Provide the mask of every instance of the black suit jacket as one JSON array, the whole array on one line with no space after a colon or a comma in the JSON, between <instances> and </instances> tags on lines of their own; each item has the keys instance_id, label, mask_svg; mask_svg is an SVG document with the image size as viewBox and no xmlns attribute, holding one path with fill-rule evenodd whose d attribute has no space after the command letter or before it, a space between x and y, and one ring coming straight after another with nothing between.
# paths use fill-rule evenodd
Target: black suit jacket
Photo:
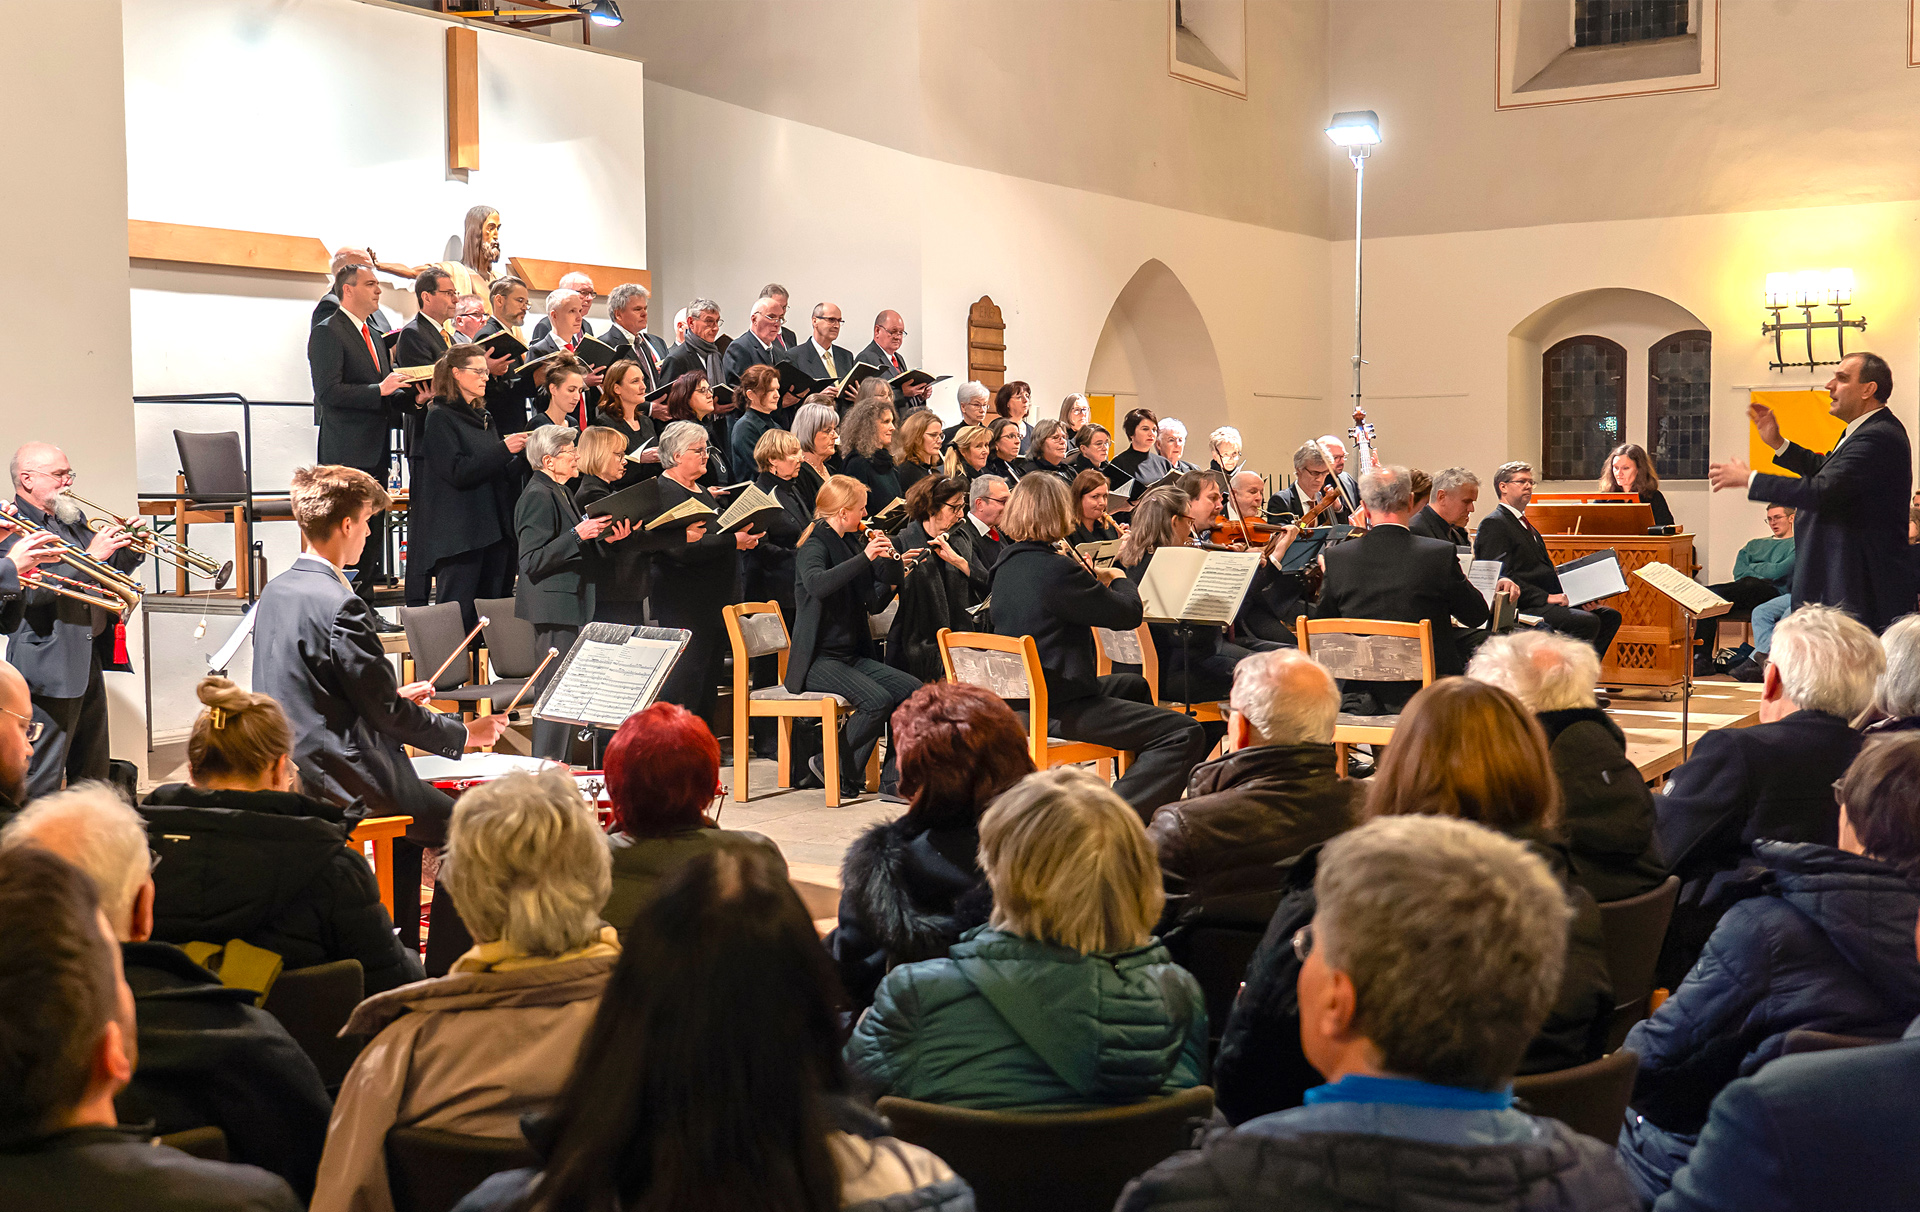
<instances>
[{"instance_id":1,"label":"black suit jacket","mask_svg":"<svg viewBox=\"0 0 1920 1212\"><path fill-rule=\"evenodd\" d=\"M688 372L696 372L707 376L710 383L723 383L724 353L714 355L710 366L707 355L683 342L669 349L663 362L661 383L669 383Z\"/></svg>"},{"instance_id":2,"label":"black suit jacket","mask_svg":"<svg viewBox=\"0 0 1920 1212\"><path fill-rule=\"evenodd\" d=\"M1796 508L1796 561L1792 590L1793 606L1812 602L1842 607L1877 632L1916 607L1913 564L1907 549L1906 530L1912 482L1909 437L1902 422L1884 407L1869 414L1833 452L1823 456L1791 443L1773 462L1803 478L1763 473L1754 476L1748 498Z\"/></svg>"},{"instance_id":3,"label":"black suit jacket","mask_svg":"<svg viewBox=\"0 0 1920 1212\"><path fill-rule=\"evenodd\" d=\"M495 426L501 434L521 432L528 428L529 406L527 389L524 382L511 371L507 374L491 377L487 385L486 400L488 411L492 414ZM475 338L482 338L504 330L505 326L496 318L489 317Z\"/></svg>"},{"instance_id":4,"label":"black suit jacket","mask_svg":"<svg viewBox=\"0 0 1920 1212\"><path fill-rule=\"evenodd\" d=\"M626 335L617 325L610 323L603 333L597 334L598 338L616 349L622 358L630 358L640 365L649 393L661 384L660 372L667 350L661 339L645 332L638 335L637 343Z\"/></svg>"},{"instance_id":5,"label":"black suit jacket","mask_svg":"<svg viewBox=\"0 0 1920 1212\"><path fill-rule=\"evenodd\" d=\"M1374 619L1407 622L1431 621L1436 674L1443 676L1463 673L1466 661L1454 643L1453 617L1471 629L1486 623L1489 613L1485 599L1465 578L1452 543L1413 535L1406 527L1388 524L1374 527L1356 540L1331 546L1324 552L1326 575L1312 617Z\"/></svg>"},{"instance_id":6,"label":"black suit jacket","mask_svg":"<svg viewBox=\"0 0 1920 1212\"><path fill-rule=\"evenodd\" d=\"M722 369L725 383L736 387L742 375L749 367L756 365L775 365L780 356L781 350L762 346L757 338L750 331L731 342L722 360Z\"/></svg>"},{"instance_id":7,"label":"black suit jacket","mask_svg":"<svg viewBox=\"0 0 1920 1212\"><path fill-rule=\"evenodd\" d=\"M876 652L868 617L882 612L895 596L902 569L897 561L883 560L876 564L868 559L863 546L823 522L815 526L795 555L795 616L791 637L792 651L783 685L792 693L803 692L810 666L818 654L823 622L834 611L852 617L850 630L858 656L875 658Z\"/></svg>"},{"instance_id":8,"label":"black suit jacket","mask_svg":"<svg viewBox=\"0 0 1920 1212\"><path fill-rule=\"evenodd\" d=\"M1558 575L1543 538L1534 527L1518 519L1503 505L1497 505L1482 519L1475 536L1473 556L1477 560L1496 560L1502 563L1502 575L1518 584L1521 589L1520 608L1530 610L1545 605L1549 597L1562 592Z\"/></svg>"},{"instance_id":9,"label":"black suit jacket","mask_svg":"<svg viewBox=\"0 0 1920 1212\"><path fill-rule=\"evenodd\" d=\"M1472 545L1470 537L1463 527L1452 526L1428 506L1423 506L1409 521L1408 529L1416 535L1446 541L1458 547L1467 547Z\"/></svg>"},{"instance_id":10,"label":"black suit jacket","mask_svg":"<svg viewBox=\"0 0 1920 1212\"><path fill-rule=\"evenodd\" d=\"M858 355L858 360L881 368L888 379L912 369L899 355L889 355L878 346L876 342L871 342Z\"/></svg>"},{"instance_id":11,"label":"black suit jacket","mask_svg":"<svg viewBox=\"0 0 1920 1212\"><path fill-rule=\"evenodd\" d=\"M974 528L970 515L964 524L971 540L968 551L970 585L972 601L976 604L988 596L991 586L993 569L1007 544L1004 534L998 540Z\"/></svg>"},{"instance_id":12,"label":"black suit jacket","mask_svg":"<svg viewBox=\"0 0 1920 1212\"><path fill-rule=\"evenodd\" d=\"M1033 635L1051 701L1067 702L1100 694L1092 627L1124 631L1138 627L1144 616L1137 587L1124 576L1103 587L1080 563L1043 542L1023 541L1004 546L992 573L992 616L995 633L1005 636Z\"/></svg>"},{"instance_id":13,"label":"black suit jacket","mask_svg":"<svg viewBox=\"0 0 1920 1212\"><path fill-rule=\"evenodd\" d=\"M310 331L308 353L319 434L317 453L320 463L340 464L366 470L384 483L391 458L391 432L401 406L396 400L407 388L382 397L378 386L393 369L386 347L377 336L372 342L372 355L350 315L337 309L331 317Z\"/></svg>"},{"instance_id":14,"label":"black suit jacket","mask_svg":"<svg viewBox=\"0 0 1920 1212\"><path fill-rule=\"evenodd\" d=\"M400 330L393 352L392 359L395 365L407 367L433 365L444 355L449 345L441 329L423 315L417 315Z\"/></svg>"},{"instance_id":15,"label":"black suit jacket","mask_svg":"<svg viewBox=\"0 0 1920 1212\"><path fill-rule=\"evenodd\" d=\"M1301 516L1319 500L1317 496L1304 499L1299 485L1295 484L1269 497L1265 508L1268 514ZM1343 499L1336 499L1335 503L1317 519L1316 525L1346 524L1351 521L1351 513Z\"/></svg>"},{"instance_id":16,"label":"black suit jacket","mask_svg":"<svg viewBox=\"0 0 1920 1212\"><path fill-rule=\"evenodd\" d=\"M341 805L363 802L374 815L413 815L407 836L428 846L442 845L451 801L415 777L405 745L459 760L467 735L458 717L434 712L397 696L399 682L372 623L372 609L333 572L308 559L299 559L266 586L255 611L252 688L275 699L286 713L295 738L293 756L305 795Z\"/></svg>"},{"instance_id":17,"label":"black suit jacket","mask_svg":"<svg viewBox=\"0 0 1920 1212\"><path fill-rule=\"evenodd\" d=\"M596 604L594 578L600 564L595 543L580 539L574 530L584 515L563 486L541 472L531 479L517 502L514 518L519 554L519 576L515 589L516 615L536 625L583 625L592 620Z\"/></svg>"},{"instance_id":18,"label":"black suit jacket","mask_svg":"<svg viewBox=\"0 0 1920 1212\"><path fill-rule=\"evenodd\" d=\"M854 355L836 344L829 348L835 363L835 374L830 376L818 351L809 338L786 352L784 359L817 380L832 378L836 379L847 372L856 362Z\"/></svg>"}]
</instances>

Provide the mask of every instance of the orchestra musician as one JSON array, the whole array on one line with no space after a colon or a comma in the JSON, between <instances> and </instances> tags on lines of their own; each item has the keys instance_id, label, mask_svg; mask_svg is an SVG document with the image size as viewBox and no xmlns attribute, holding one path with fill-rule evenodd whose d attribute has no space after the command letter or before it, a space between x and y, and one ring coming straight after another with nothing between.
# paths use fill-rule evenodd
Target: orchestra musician
<instances>
[{"instance_id":1,"label":"orchestra musician","mask_svg":"<svg viewBox=\"0 0 1920 1212\"><path fill-rule=\"evenodd\" d=\"M1640 502L1651 506L1655 526L1672 526L1676 524L1671 509L1659 487L1659 477L1647 450L1638 444L1629 442L1617 445L1609 453L1596 487L1603 492L1633 492Z\"/></svg>"},{"instance_id":2,"label":"orchestra musician","mask_svg":"<svg viewBox=\"0 0 1920 1212\"><path fill-rule=\"evenodd\" d=\"M1107 512L1109 486L1104 474L1097 470L1086 470L1076 476L1070 487L1075 527L1067 539L1072 546L1117 540L1122 534Z\"/></svg>"},{"instance_id":3,"label":"orchestra musician","mask_svg":"<svg viewBox=\"0 0 1920 1212\"><path fill-rule=\"evenodd\" d=\"M1591 643L1603 660L1621 624L1620 611L1598 604L1582 609L1570 605L1542 536L1524 515L1537 483L1533 467L1524 461L1509 461L1496 469L1493 484L1499 503L1481 522L1475 536L1474 559L1502 561L1504 576L1520 586L1520 609L1540 616L1550 629Z\"/></svg>"},{"instance_id":4,"label":"orchestra musician","mask_svg":"<svg viewBox=\"0 0 1920 1212\"><path fill-rule=\"evenodd\" d=\"M436 364L433 382L434 397L425 420L410 501L410 566L435 585L435 602L460 602L464 632L477 624L476 598L504 598L512 592L516 565L513 517L521 483L513 469L528 440L524 432L503 434L485 403L489 377L484 349L471 343L454 345Z\"/></svg>"},{"instance_id":5,"label":"orchestra musician","mask_svg":"<svg viewBox=\"0 0 1920 1212\"><path fill-rule=\"evenodd\" d=\"M1204 544L1211 536L1213 518L1222 514L1223 496L1220 484L1210 471L1190 470L1182 474L1174 486L1186 497L1188 502L1183 511L1187 519L1191 541Z\"/></svg>"},{"instance_id":6,"label":"orchestra musician","mask_svg":"<svg viewBox=\"0 0 1920 1212\"><path fill-rule=\"evenodd\" d=\"M1309 440L1295 450L1292 457L1295 479L1294 485L1270 496L1266 509L1270 515L1301 517L1316 503L1325 491L1331 469L1319 445ZM1347 499L1343 495L1321 516L1323 524L1348 524L1353 520Z\"/></svg>"},{"instance_id":7,"label":"orchestra musician","mask_svg":"<svg viewBox=\"0 0 1920 1212\"><path fill-rule=\"evenodd\" d=\"M1471 540L1465 527L1477 502L1480 486L1476 473L1464 467L1449 467L1432 476L1431 496L1427 504L1419 508L1409 522L1409 529L1415 535L1447 541L1459 548L1471 547Z\"/></svg>"},{"instance_id":8,"label":"orchestra musician","mask_svg":"<svg viewBox=\"0 0 1920 1212\"><path fill-rule=\"evenodd\" d=\"M1263 520L1262 501L1265 485L1259 474L1242 468L1229 476L1229 489L1226 499L1226 514L1229 518L1252 521Z\"/></svg>"},{"instance_id":9,"label":"orchestra musician","mask_svg":"<svg viewBox=\"0 0 1920 1212\"><path fill-rule=\"evenodd\" d=\"M711 519L706 535L699 540L662 549L656 558L651 605L658 626L688 629L692 638L658 696L711 720L721 668L729 649L722 613L723 606L739 601L735 571L736 551L753 551L762 535L746 526L732 533L722 532ZM722 506L702 483L711 470L708 433L701 425L685 420L671 422L661 434L661 508L670 509L693 497L719 514ZM676 391L689 377L693 375L676 380Z\"/></svg>"},{"instance_id":10,"label":"orchestra musician","mask_svg":"<svg viewBox=\"0 0 1920 1212\"><path fill-rule=\"evenodd\" d=\"M968 610L975 602L970 583L971 528L962 524L967 509L968 487L964 480L934 475L923 478L909 489L905 503L910 522L899 532L897 549L904 553L921 552L907 567L899 589L900 604L889 630L885 644L886 663L922 682L943 680L945 676L937 641L939 629L973 630Z\"/></svg>"},{"instance_id":11,"label":"orchestra musician","mask_svg":"<svg viewBox=\"0 0 1920 1212\"><path fill-rule=\"evenodd\" d=\"M999 525L1010 540L993 568L991 588L993 628L1000 636L1032 636L1043 669L1053 736L1126 750L1136 755L1113 789L1147 820L1158 807L1181 797L1189 772L1211 748L1198 721L1155 705L1148 683L1138 674L1096 675L1093 627L1129 631L1141 625L1144 610L1136 587L1118 567L1095 570L1061 548L1073 525L1069 488L1057 476L1037 475L1023 479L1012 492Z\"/></svg>"},{"instance_id":12,"label":"orchestra musician","mask_svg":"<svg viewBox=\"0 0 1920 1212\"><path fill-rule=\"evenodd\" d=\"M839 695L855 707L844 725L839 747L841 788L855 793L864 786L864 768L896 708L919 688L919 680L876 659L869 619L894 599L903 566L886 534L862 527L870 497L866 485L847 475L833 475L817 494L813 521L803 535L796 558L794 625L784 686L790 693L819 692ZM881 776L881 795L897 797L898 767L890 744ZM813 773L824 782L826 774L821 757L808 761Z\"/></svg>"},{"instance_id":13,"label":"orchestra musician","mask_svg":"<svg viewBox=\"0 0 1920 1212\"><path fill-rule=\"evenodd\" d=\"M1031 400L1031 388L1026 382L1017 380L1004 383L994 394L992 412L995 417L1008 418L1015 422L1019 435L1016 457L1028 454L1033 423L1028 420Z\"/></svg>"},{"instance_id":14,"label":"orchestra musician","mask_svg":"<svg viewBox=\"0 0 1920 1212\"><path fill-rule=\"evenodd\" d=\"M795 480L796 487L810 519L818 491L832 475L839 474L841 469L838 447L839 414L828 394L819 393L809 398L796 414L792 433L800 444L801 465Z\"/></svg>"},{"instance_id":15,"label":"orchestra musician","mask_svg":"<svg viewBox=\"0 0 1920 1212\"><path fill-rule=\"evenodd\" d=\"M1331 459L1330 469L1342 486L1344 499L1355 503L1359 501L1357 479L1347 471L1348 457L1347 447L1337 435L1327 434L1315 440Z\"/></svg>"},{"instance_id":16,"label":"orchestra musician","mask_svg":"<svg viewBox=\"0 0 1920 1212\"><path fill-rule=\"evenodd\" d=\"M1048 473L1061 480L1063 485L1070 485L1075 473L1068 465L1070 434L1060 421L1049 418L1036 423L1030 435L1027 448L1028 456L1022 463L1020 470L1022 475L1038 472Z\"/></svg>"},{"instance_id":17,"label":"orchestra musician","mask_svg":"<svg viewBox=\"0 0 1920 1212\"><path fill-rule=\"evenodd\" d=\"M950 432L942 469L944 475L970 480L986 473L991 454L991 434L987 428L977 425L964 425Z\"/></svg>"},{"instance_id":18,"label":"orchestra musician","mask_svg":"<svg viewBox=\"0 0 1920 1212\"><path fill-rule=\"evenodd\" d=\"M86 571L55 555L51 548L62 543L122 573L137 569L145 560L120 526L109 523L96 532L89 528L84 511L65 494L76 476L63 450L45 442L27 442L14 453L10 469L14 489L13 512L46 535L26 534L26 527L14 526L0 547L9 561L0 565L0 592L15 598L0 617L8 627L7 658L29 685L33 722L42 733L32 746L26 789L28 799L60 791L63 782L107 778L110 760L108 708L103 669L130 670L120 618L104 608L19 580L24 572L76 581L97 598L119 597Z\"/></svg>"},{"instance_id":19,"label":"orchestra musician","mask_svg":"<svg viewBox=\"0 0 1920 1212\"><path fill-rule=\"evenodd\" d=\"M1022 432L1019 421L1009 417L995 417L988 426L990 452L984 473L1000 477L1010 486L1018 480L1024 469L1024 461L1020 455Z\"/></svg>"},{"instance_id":20,"label":"orchestra musician","mask_svg":"<svg viewBox=\"0 0 1920 1212\"><path fill-rule=\"evenodd\" d=\"M940 474L942 435L939 416L930 409L921 408L909 413L900 425L894 440L895 469L903 490L910 491L919 480Z\"/></svg>"},{"instance_id":21,"label":"orchestra musician","mask_svg":"<svg viewBox=\"0 0 1920 1212\"><path fill-rule=\"evenodd\" d=\"M843 425L843 444L847 452L844 472L867 487L874 509L882 510L904 495L902 480L894 461L891 446L896 427L895 408L889 400L873 397L856 405L847 412Z\"/></svg>"},{"instance_id":22,"label":"orchestra musician","mask_svg":"<svg viewBox=\"0 0 1920 1212\"><path fill-rule=\"evenodd\" d=\"M435 713L423 706L433 689L426 681L401 686L373 625L373 610L350 590L343 570L353 565L372 535L371 518L391 503L387 492L366 472L333 464L296 469L290 492L293 514L308 548L264 588L254 611L252 689L279 702L296 736L292 753L304 794L344 807L357 804L375 816L412 816L405 837L394 839L393 914L403 944L418 951L421 860L424 848L443 845L453 802L444 793L415 777L405 746L457 760L465 749L492 745L509 721L504 714L476 718L463 726L458 716Z\"/></svg>"},{"instance_id":23,"label":"orchestra musician","mask_svg":"<svg viewBox=\"0 0 1920 1212\"><path fill-rule=\"evenodd\" d=\"M1122 432L1129 443L1129 448L1111 457L1111 461L1115 466L1142 482L1152 482L1143 473L1143 465L1153 453L1155 441L1158 435L1158 419L1156 414L1146 408L1137 408L1127 412L1122 421Z\"/></svg>"},{"instance_id":24,"label":"orchestra musician","mask_svg":"<svg viewBox=\"0 0 1920 1212\"><path fill-rule=\"evenodd\" d=\"M515 588L515 615L535 627L537 653L556 647L564 660L582 626L596 618L596 579L607 550L598 540L621 541L631 533L632 522L584 516L566 486L578 477L576 432L568 426L544 425L529 434L523 453L536 472L517 501L514 517L520 575ZM567 762L570 749L570 725L536 718L532 727L532 755ZM557 658L527 693L535 699L559 668Z\"/></svg>"}]
</instances>

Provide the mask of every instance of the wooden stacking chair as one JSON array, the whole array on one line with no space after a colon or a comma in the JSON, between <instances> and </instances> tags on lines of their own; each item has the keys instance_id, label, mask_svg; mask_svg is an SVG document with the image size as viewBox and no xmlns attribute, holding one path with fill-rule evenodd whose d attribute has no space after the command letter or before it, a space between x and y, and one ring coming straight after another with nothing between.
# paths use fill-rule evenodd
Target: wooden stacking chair
<instances>
[{"instance_id":1,"label":"wooden stacking chair","mask_svg":"<svg viewBox=\"0 0 1920 1212\"><path fill-rule=\"evenodd\" d=\"M1427 619L1416 623L1355 619L1312 619L1301 615L1296 630L1301 652L1314 658L1341 681L1421 682L1422 687L1432 684L1435 674L1431 625ZM1343 713L1337 717L1334 738L1337 771L1345 776L1348 746L1356 744L1384 745L1390 743L1397 716L1359 716Z\"/></svg>"},{"instance_id":2,"label":"wooden stacking chair","mask_svg":"<svg viewBox=\"0 0 1920 1212\"><path fill-rule=\"evenodd\" d=\"M1599 904L1605 956L1616 1005L1610 1020L1607 1047L1618 1048L1633 1025L1649 1016L1657 963L1677 899L1680 880L1670 875L1660 886L1638 896Z\"/></svg>"},{"instance_id":3,"label":"wooden stacking chair","mask_svg":"<svg viewBox=\"0 0 1920 1212\"><path fill-rule=\"evenodd\" d=\"M1179 676L1171 678L1173 685L1162 687L1157 651L1152 641L1149 625L1144 622L1128 632L1096 627L1097 671L1103 676L1112 673L1115 665L1139 665L1156 704L1191 715L1199 721L1223 721L1226 717L1226 705L1220 702L1203 702L1190 705L1166 696L1181 689Z\"/></svg>"},{"instance_id":4,"label":"wooden stacking chair","mask_svg":"<svg viewBox=\"0 0 1920 1212\"><path fill-rule=\"evenodd\" d=\"M1031 758L1037 770L1090 761L1097 762L1102 780L1112 781L1112 763L1122 758L1125 752L1108 746L1049 737L1048 693L1034 640L1030 636L1012 637L942 628L936 636L949 681L984 688L1006 700L1027 700L1027 734Z\"/></svg>"},{"instance_id":5,"label":"wooden stacking chair","mask_svg":"<svg viewBox=\"0 0 1920 1212\"><path fill-rule=\"evenodd\" d=\"M838 806L841 798L839 725L844 716L852 714L854 707L839 695L820 692L791 693L783 685L792 646L778 603L769 601L734 604L722 608L732 650L733 694L734 800L748 803L749 719L768 716L778 720L778 787L792 787L792 723L795 718L817 718L821 723L826 806ZM749 662L754 658L778 653L776 684L756 690L749 690ZM870 790L878 790L877 746L866 775Z\"/></svg>"}]
</instances>

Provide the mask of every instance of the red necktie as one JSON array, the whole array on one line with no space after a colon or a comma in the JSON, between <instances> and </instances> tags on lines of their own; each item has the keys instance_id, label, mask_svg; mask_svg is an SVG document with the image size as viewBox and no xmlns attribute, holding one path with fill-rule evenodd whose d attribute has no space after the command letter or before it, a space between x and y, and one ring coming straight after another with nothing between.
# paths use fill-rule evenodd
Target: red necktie
<instances>
[{"instance_id":1,"label":"red necktie","mask_svg":"<svg viewBox=\"0 0 1920 1212\"><path fill-rule=\"evenodd\" d=\"M906 369L896 353L889 355L892 364L895 369L903 371Z\"/></svg>"},{"instance_id":2,"label":"red necktie","mask_svg":"<svg viewBox=\"0 0 1920 1212\"><path fill-rule=\"evenodd\" d=\"M986 536L996 543L1001 541L1001 534L996 527L990 527Z\"/></svg>"},{"instance_id":3,"label":"red necktie","mask_svg":"<svg viewBox=\"0 0 1920 1212\"><path fill-rule=\"evenodd\" d=\"M369 331L369 326L363 322L359 326L361 335L366 343L369 354L378 373L380 360Z\"/></svg>"}]
</instances>

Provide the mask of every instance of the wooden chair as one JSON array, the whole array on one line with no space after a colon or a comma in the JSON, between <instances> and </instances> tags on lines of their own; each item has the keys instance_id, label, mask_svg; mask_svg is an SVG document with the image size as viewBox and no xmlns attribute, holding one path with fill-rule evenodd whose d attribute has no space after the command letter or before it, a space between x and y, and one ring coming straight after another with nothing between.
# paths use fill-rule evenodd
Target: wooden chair
<instances>
[{"instance_id":1,"label":"wooden chair","mask_svg":"<svg viewBox=\"0 0 1920 1212\"><path fill-rule=\"evenodd\" d=\"M1604 951L1616 1005L1610 1020L1607 1043L1608 1049L1618 1048L1634 1025L1649 1015L1657 962L1677 899L1680 880L1670 875L1661 885L1636 897L1600 903Z\"/></svg>"},{"instance_id":2,"label":"wooden chair","mask_svg":"<svg viewBox=\"0 0 1920 1212\"><path fill-rule=\"evenodd\" d=\"M971 1185L979 1212L1106 1212L1113 1207L1126 1183L1172 1154L1189 1147L1198 1126L1212 1114L1213 1091L1203 1085L1172 1096L1116 1107L1061 1113L1031 1113L966 1109L892 1097L881 1097L876 1110L890 1121L896 1137L931 1150Z\"/></svg>"},{"instance_id":3,"label":"wooden chair","mask_svg":"<svg viewBox=\"0 0 1920 1212\"><path fill-rule=\"evenodd\" d=\"M390 1195L396 1212L448 1212L465 1196L494 1173L541 1164L538 1157L522 1138L477 1137L423 1128L393 1128L386 1136L385 1147Z\"/></svg>"},{"instance_id":4,"label":"wooden chair","mask_svg":"<svg viewBox=\"0 0 1920 1212\"><path fill-rule=\"evenodd\" d=\"M358 959L346 959L310 967L283 971L268 992L263 1008L275 1017L313 1061L329 1091L337 1091L366 1040L359 1037L340 1038L339 1033L364 995L364 971Z\"/></svg>"},{"instance_id":5,"label":"wooden chair","mask_svg":"<svg viewBox=\"0 0 1920 1212\"><path fill-rule=\"evenodd\" d=\"M1595 1061L1556 1072L1515 1077L1513 1085L1515 1097L1523 1099L1534 1114L1561 1120L1574 1130L1612 1145L1616 1141L1637 1075L1638 1055L1622 1048Z\"/></svg>"},{"instance_id":6,"label":"wooden chair","mask_svg":"<svg viewBox=\"0 0 1920 1212\"><path fill-rule=\"evenodd\" d=\"M1313 657L1338 680L1400 682L1419 680L1423 687L1433 683L1435 671L1430 620L1415 623L1356 619L1314 619L1301 615L1296 631L1302 653ZM1337 771L1344 777L1349 744L1384 745L1390 743L1397 716L1360 716L1343 713L1337 717L1334 738Z\"/></svg>"},{"instance_id":7,"label":"wooden chair","mask_svg":"<svg viewBox=\"0 0 1920 1212\"><path fill-rule=\"evenodd\" d=\"M852 714L854 707L839 695L820 692L791 693L783 685L792 646L778 603L769 601L734 604L722 609L732 649L733 695L734 801L748 803L749 719L768 716L778 720L778 787L792 787L792 721L796 718L817 718L821 724L826 807L837 807L841 798L839 726L843 717ZM749 663L753 658L778 653L776 685L749 690ZM868 790L878 790L878 747L867 771Z\"/></svg>"},{"instance_id":8,"label":"wooden chair","mask_svg":"<svg viewBox=\"0 0 1920 1212\"><path fill-rule=\"evenodd\" d=\"M1167 698L1161 686L1157 650L1153 644L1148 624L1143 623L1129 632L1095 627L1097 671L1102 676L1112 673L1114 665L1139 665L1156 704L1185 713L1191 708L1193 718L1203 721L1223 721L1226 717L1225 704L1218 702L1188 704ZM1177 690L1179 679L1174 678L1175 685L1167 690Z\"/></svg>"},{"instance_id":9,"label":"wooden chair","mask_svg":"<svg viewBox=\"0 0 1920 1212\"><path fill-rule=\"evenodd\" d=\"M1049 737L1048 693L1036 646L1031 636L1011 637L988 633L957 632L941 627L936 637L949 681L985 688L1003 699L1028 701L1027 732L1031 758L1037 770L1089 761L1097 762L1102 779L1112 781L1112 762L1122 758L1123 751L1107 746Z\"/></svg>"}]
</instances>

